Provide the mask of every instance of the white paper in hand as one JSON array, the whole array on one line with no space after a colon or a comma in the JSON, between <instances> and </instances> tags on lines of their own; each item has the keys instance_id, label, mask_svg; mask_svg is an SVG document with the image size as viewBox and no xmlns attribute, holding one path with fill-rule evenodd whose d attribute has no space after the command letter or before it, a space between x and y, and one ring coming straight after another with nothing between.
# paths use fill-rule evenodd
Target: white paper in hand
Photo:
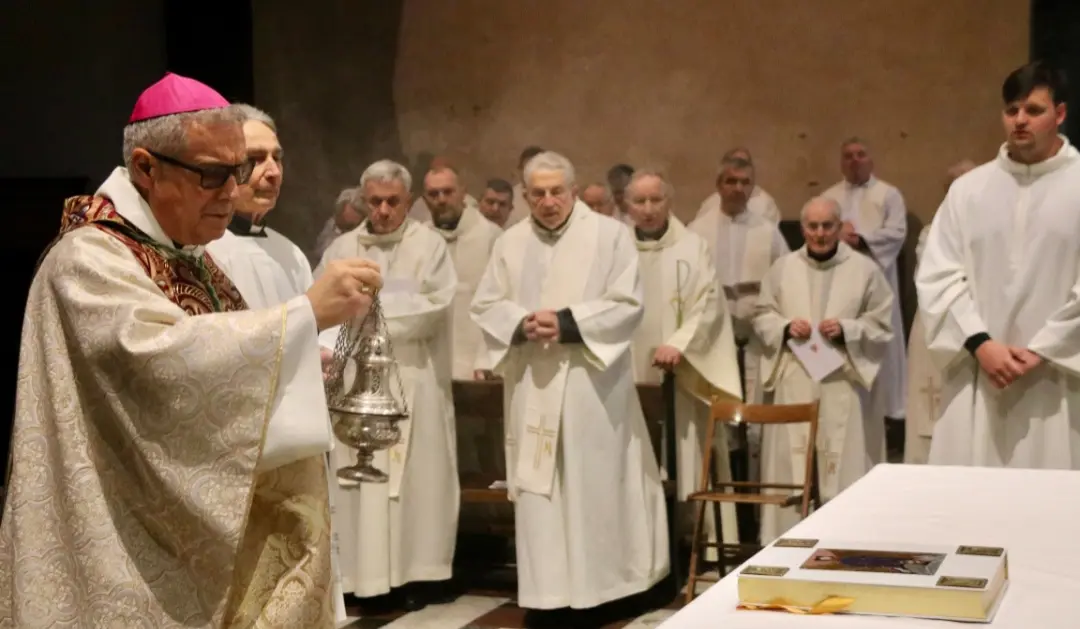
<instances>
[{"instance_id":1,"label":"white paper in hand","mask_svg":"<svg viewBox=\"0 0 1080 629\"><path fill-rule=\"evenodd\" d=\"M795 356L800 362L814 381L818 383L843 366L844 362L844 356L833 344L822 337L817 327L812 325L811 336L805 340L789 339L788 344Z\"/></svg>"}]
</instances>

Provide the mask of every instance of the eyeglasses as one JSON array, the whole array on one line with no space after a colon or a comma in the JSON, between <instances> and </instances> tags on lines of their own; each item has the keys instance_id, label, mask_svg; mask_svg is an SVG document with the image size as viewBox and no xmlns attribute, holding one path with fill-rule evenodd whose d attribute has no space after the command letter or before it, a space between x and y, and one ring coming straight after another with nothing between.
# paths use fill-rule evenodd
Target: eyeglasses
<instances>
[{"instance_id":1,"label":"eyeglasses","mask_svg":"<svg viewBox=\"0 0 1080 629\"><path fill-rule=\"evenodd\" d=\"M147 150L149 154L161 161L200 175L200 187L207 190L219 189L225 185L230 177L234 177L238 185L244 185L249 181L254 168L254 163L248 159L239 164L212 164L200 166L192 165L171 157L152 151Z\"/></svg>"}]
</instances>

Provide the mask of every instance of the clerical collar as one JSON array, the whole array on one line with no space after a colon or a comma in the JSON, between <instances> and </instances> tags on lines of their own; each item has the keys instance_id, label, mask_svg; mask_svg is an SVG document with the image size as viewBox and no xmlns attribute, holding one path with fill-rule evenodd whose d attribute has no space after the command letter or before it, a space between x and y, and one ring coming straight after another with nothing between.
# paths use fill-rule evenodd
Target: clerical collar
<instances>
[{"instance_id":1,"label":"clerical collar","mask_svg":"<svg viewBox=\"0 0 1080 629\"><path fill-rule=\"evenodd\" d=\"M867 179L867 180L860 184L856 184L849 181L845 179L844 182L847 188L851 189L858 188L867 188L877 181L875 177L872 173Z\"/></svg>"},{"instance_id":2,"label":"clerical collar","mask_svg":"<svg viewBox=\"0 0 1080 629\"><path fill-rule=\"evenodd\" d=\"M572 218L576 210L576 203L564 221L554 228L549 228L540 223L534 216L530 217L532 221L532 225L537 234L543 238L550 241L555 241L559 239L567 229Z\"/></svg>"},{"instance_id":3,"label":"clerical collar","mask_svg":"<svg viewBox=\"0 0 1080 629\"><path fill-rule=\"evenodd\" d=\"M117 167L97 190L96 194L110 199L116 211L133 226L159 244L188 255L201 256L206 248L202 245L181 245L170 238L155 217L151 208L131 181L128 170L123 167Z\"/></svg>"},{"instance_id":4,"label":"clerical collar","mask_svg":"<svg viewBox=\"0 0 1080 629\"><path fill-rule=\"evenodd\" d=\"M247 216L235 212L227 228L237 236L267 238L265 226L255 223Z\"/></svg>"},{"instance_id":5,"label":"clerical collar","mask_svg":"<svg viewBox=\"0 0 1080 629\"><path fill-rule=\"evenodd\" d=\"M452 231L456 230L461 221L462 214L460 214L448 220L438 221L433 218L433 223L439 230L452 232Z\"/></svg>"},{"instance_id":6,"label":"clerical collar","mask_svg":"<svg viewBox=\"0 0 1080 629\"><path fill-rule=\"evenodd\" d=\"M653 232L649 233L644 232L635 226L634 230L636 238L640 241L658 241L665 235L669 228L669 221L665 221L661 228Z\"/></svg>"},{"instance_id":7,"label":"clerical collar","mask_svg":"<svg viewBox=\"0 0 1080 629\"><path fill-rule=\"evenodd\" d=\"M835 257L839 249L839 240L830 251L823 253L818 253L811 250L808 247L806 252L808 257L817 262L825 262L830 260Z\"/></svg>"},{"instance_id":8,"label":"clerical collar","mask_svg":"<svg viewBox=\"0 0 1080 629\"><path fill-rule=\"evenodd\" d=\"M729 221L734 222L742 222L747 220L750 212L748 207L744 207L742 210L734 214L734 215L724 212L722 208L721 208L720 212L722 216L727 217Z\"/></svg>"},{"instance_id":9,"label":"clerical collar","mask_svg":"<svg viewBox=\"0 0 1080 629\"><path fill-rule=\"evenodd\" d=\"M1041 162L1033 164L1024 164L1015 161L1009 156L1007 143L1002 145L999 151L998 162L1005 171L1015 175L1031 177L1037 177L1047 174L1071 163L1080 157L1080 154L1070 143L1066 137L1059 135L1063 143L1056 154Z\"/></svg>"}]
</instances>

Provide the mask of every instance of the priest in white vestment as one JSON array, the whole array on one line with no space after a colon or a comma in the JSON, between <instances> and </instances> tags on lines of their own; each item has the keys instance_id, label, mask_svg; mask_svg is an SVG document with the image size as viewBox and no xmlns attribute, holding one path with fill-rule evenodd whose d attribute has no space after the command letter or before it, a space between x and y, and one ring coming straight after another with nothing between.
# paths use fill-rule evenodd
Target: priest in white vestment
<instances>
[{"instance_id":1,"label":"priest in white vestment","mask_svg":"<svg viewBox=\"0 0 1080 629\"><path fill-rule=\"evenodd\" d=\"M334 214L327 220L319 234L309 257L309 266L313 264L317 265L325 251L334 240L341 235L356 228L364 218L365 212L357 189L353 187L342 190L336 200Z\"/></svg>"},{"instance_id":2,"label":"priest in white vestment","mask_svg":"<svg viewBox=\"0 0 1080 629\"><path fill-rule=\"evenodd\" d=\"M386 279L380 298L410 418L398 424L402 434L399 444L375 454L374 465L389 475L388 483L366 483L337 489L335 493L343 589L365 599L389 593L391 589L410 584L392 596L404 595L407 609L416 609L443 596L440 583L451 578L459 509L459 495L448 319L459 282L444 239L433 230L406 217L410 201L411 177L404 167L387 159L371 164L361 177L361 193L369 213L362 225L334 241L316 272L335 259L359 257L378 262ZM355 462L355 450L338 445L331 456L335 468ZM337 335L323 335L325 345L332 348Z\"/></svg>"},{"instance_id":3,"label":"priest in white vestment","mask_svg":"<svg viewBox=\"0 0 1080 629\"><path fill-rule=\"evenodd\" d=\"M487 181L485 190L478 202L478 209L485 218L501 229L506 227L511 212L513 208L514 190L512 185L506 180L494 178Z\"/></svg>"},{"instance_id":4,"label":"priest in white vestment","mask_svg":"<svg viewBox=\"0 0 1080 629\"><path fill-rule=\"evenodd\" d=\"M749 150L743 147L739 147L729 151L722 157L722 161L734 158L741 159L749 163L752 169L751 191L747 203L748 209L753 212L774 223L779 223L781 219L781 214L773 197L760 186L756 184L756 170L753 170L753 161ZM721 208L722 199L719 191L720 183L720 174L718 173L716 183L718 191L713 193L702 202L694 219L704 216L712 210Z\"/></svg>"},{"instance_id":5,"label":"priest in white vestment","mask_svg":"<svg viewBox=\"0 0 1080 629\"><path fill-rule=\"evenodd\" d=\"M857 138L848 138L841 146L841 169L844 179L824 192L823 196L833 199L840 205L844 224L841 236L849 246L871 253L885 274L895 297L892 316L893 337L874 390L871 394L871 412L893 419L903 419L906 415L905 405L907 392L906 344L904 339L902 310L900 300L898 258L906 240L907 230L907 212L903 197L898 189L874 176L874 163L866 143Z\"/></svg>"},{"instance_id":6,"label":"priest in white vestment","mask_svg":"<svg viewBox=\"0 0 1080 629\"><path fill-rule=\"evenodd\" d=\"M905 427L904 463L927 464L934 424L938 418L941 402L941 373L931 360L921 317L916 313L908 340L908 360L907 395ZM969 160L963 160L949 169L945 186L946 194L953 181L974 168L976 164ZM930 227L928 222L920 231L915 251L917 264L921 259Z\"/></svg>"},{"instance_id":7,"label":"priest in white vestment","mask_svg":"<svg viewBox=\"0 0 1080 629\"><path fill-rule=\"evenodd\" d=\"M309 290L314 282L310 267L302 251L285 236L262 224L265 216L276 207L284 176L283 151L277 136L277 125L268 114L248 105L235 105L244 117L243 126L247 158L254 165L250 181L241 187L232 220L223 236L207 245L207 251L236 286L248 307L256 309L268 308L285 303ZM329 420L322 381L309 376L285 387L284 395L301 396L304 401L304 420L320 412ZM337 623L347 619L340 583L337 544L332 541L335 582L333 598ZM328 496L331 518L335 510L332 491ZM334 478L328 469L328 480Z\"/></svg>"},{"instance_id":8,"label":"priest in white vestment","mask_svg":"<svg viewBox=\"0 0 1080 629\"><path fill-rule=\"evenodd\" d=\"M423 222L444 238L458 279L457 287L447 324L447 333L451 340L452 377L456 380L488 379L491 375L481 329L471 319L469 311L474 292L485 270L495 242L503 232L499 227L484 218L476 206L467 203L457 172L450 166L426 172L422 187L432 216ZM460 473L467 476L489 475L496 470L484 470L481 463L494 448L501 447L501 433L497 425L487 426L476 420L462 423L457 437Z\"/></svg>"},{"instance_id":9,"label":"priest in white vestment","mask_svg":"<svg viewBox=\"0 0 1080 629\"><path fill-rule=\"evenodd\" d=\"M765 346L762 369L764 387L773 393L775 404L801 404L820 400L816 450L819 492L822 501L829 501L885 459L885 418L868 415L863 409L892 336L890 314L894 297L883 272L872 259L841 242L842 219L839 207L833 199L822 197L809 200L800 214L806 245L776 261L764 280L754 325ZM798 484L803 482L809 425L764 426L761 479L768 483ZM814 379L815 367L802 364L790 344L815 344L824 343L842 357L841 367ZM799 521L798 507L762 506L761 544L769 544Z\"/></svg>"},{"instance_id":10,"label":"priest in white vestment","mask_svg":"<svg viewBox=\"0 0 1080 629\"><path fill-rule=\"evenodd\" d=\"M379 281L378 269L366 261L340 261L309 290L273 307L252 310L204 248L226 231L240 187L251 177L252 165L246 158L242 115L210 87L171 73L141 94L124 133L124 167L115 169L95 195L69 199L63 210L60 235L46 249L30 289L23 331L7 493L0 533L0 624L12 627L154 627L163 629L273 626L335 628L325 456L332 439L325 411L304 426L295 424L301 410L324 404L316 333L366 311Z\"/></svg>"},{"instance_id":11,"label":"priest in white vestment","mask_svg":"<svg viewBox=\"0 0 1080 629\"><path fill-rule=\"evenodd\" d=\"M506 229L515 224L530 217L531 213L530 205L525 195L524 168L527 162L545 150L535 145L525 147L519 156L516 172L519 182L515 184L511 212L503 228Z\"/></svg>"},{"instance_id":12,"label":"priest in white vestment","mask_svg":"<svg viewBox=\"0 0 1080 629\"><path fill-rule=\"evenodd\" d=\"M732 318L736 344L744 348L744 396L748 403L760 403L764 400L758 377L761 345L753 330L753 318L762 280L774 262L790 251L776 223L748 210L749 193L753 188L753 167L751 163L738 157L729 157L722 162L718 178L718 188L723 201L722 205L712 209L691 223L689 229L705 240L711 246L719 284L727 300L728 311Z\"/></svg>"},{"instance_id":13,"label":"priest in white vestment","mask_svg":"<svg viewBox=\"0 0 1080 629\"><path fill-rule=\"evenodd\" d=\"M916 277L920 311L931 356L943 373L942 412L934 431L928 462L935 464L1028 468L1080 469L1080 304L1080 211L1080 154L1058 131L1066 116L1062 79L1057 72L1038 63L1015 70L1003 84L1003 120L1007 138L996 159L971 171L954 182L933 221Z\"/></svg>"},{"instance_id":14,"label":"priest in white vestment","mask_svg":"<svg viewBox=\"0 0 1080 629\"><path fill-rule=\"evenodd\" d=\"M675 419L676 423L678 496L681 501L700 487L706 431L710 421L710 403L714 395L741 401L742 396L734 338L725 300L720 291L708 245L702 238L687 229L671 212L673 188L662 172L647 169L636 171L626 189L626 204L635 223L634 230L644 294L644 316L633 337L632 352L635 382L661 384L665 371L674 372L676 379ZM726 426L720 425L713 448L718 480L729 483L732 479ZM734 544L739 542L734 504L724 504L721 513L724 543ZM707 530L713 533L712 508L706 510ZM692 519L686 517L682 527L692 528ZM683 509L689 517L696 509Z\"/></svg>"},{"instance_id":15,"label":"priest in white vestment","mask_svg":"<svg viewBox=\"0 0 1080 629\"><path fill-rule=\"evenodd\" d=\"M473 294L486 267L496 240L503 232L497 226L483 218L475 203L469 204L457 172L448 166L426 172L423 183L424 195L431 215L421 222L436 231L445 241L458 281L450 316L447 321L451 340L452 377L461 381L484 378L484 372L490 371L486 361L486 352L481 331L470 318L469 309Z\"/></svg>"},{"instance_id":16,"label":"priest in white vestment","mask_svg":"<svg viewBox=\"0 0 1080 629\"><path fill-rule=\"evenodd\" d=\"M491 363L504 380L508 493L515 506L519 606L533 610L584 609L647 590L669 571L665 503L659 470L634 383L630 349L633 333L642 318L642 291L632 233L624 225L593 212L577 201L573 166L564 156L545 151L528 162L524 176L533 213L531 220L514 225L499 239L473 301L471 313L484 332Z\"/></svg>"}]
</instances>

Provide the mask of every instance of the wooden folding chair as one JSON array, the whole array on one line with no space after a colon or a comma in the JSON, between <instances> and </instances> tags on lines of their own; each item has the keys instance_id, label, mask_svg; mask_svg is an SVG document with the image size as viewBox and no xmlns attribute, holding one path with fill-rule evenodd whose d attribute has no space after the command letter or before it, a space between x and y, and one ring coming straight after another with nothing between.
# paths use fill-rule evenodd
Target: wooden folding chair
<instances>
[{"instance_id":1,"label":"wooden folding chair","mask_svg":"<svg viewBox=\"0 0 1080 629\"><path fill-rule=\"evenodd\" d=\"M731 401L714 400L711 407L711 419L707 431L699 490L689 495L687 500L696 501L696 513L685 599L687 604L695 598L697 581L717 582L714 578L698 576L698 563L702 549L713 547L718 549L720 577L724 577L726 551L733 549L722 542L722 529L717 504L724 503L763 505L774 505L780 507L800 506L801 518L807 517L812 500L816 509L820 502L817 495L816 472L816 442L819 402L794 405L754 405ZM797 423L809 423L808 447L802 484L785 484L743 481L729 482L717 482L711 473L713 462L713 445L717 426L726 423L776 426ZM709 542L704 529L705 504L714 505L714 522L717 542ZM765 489L782 491L787 493L764 493Z\"/></svg>"}]
</instances>

